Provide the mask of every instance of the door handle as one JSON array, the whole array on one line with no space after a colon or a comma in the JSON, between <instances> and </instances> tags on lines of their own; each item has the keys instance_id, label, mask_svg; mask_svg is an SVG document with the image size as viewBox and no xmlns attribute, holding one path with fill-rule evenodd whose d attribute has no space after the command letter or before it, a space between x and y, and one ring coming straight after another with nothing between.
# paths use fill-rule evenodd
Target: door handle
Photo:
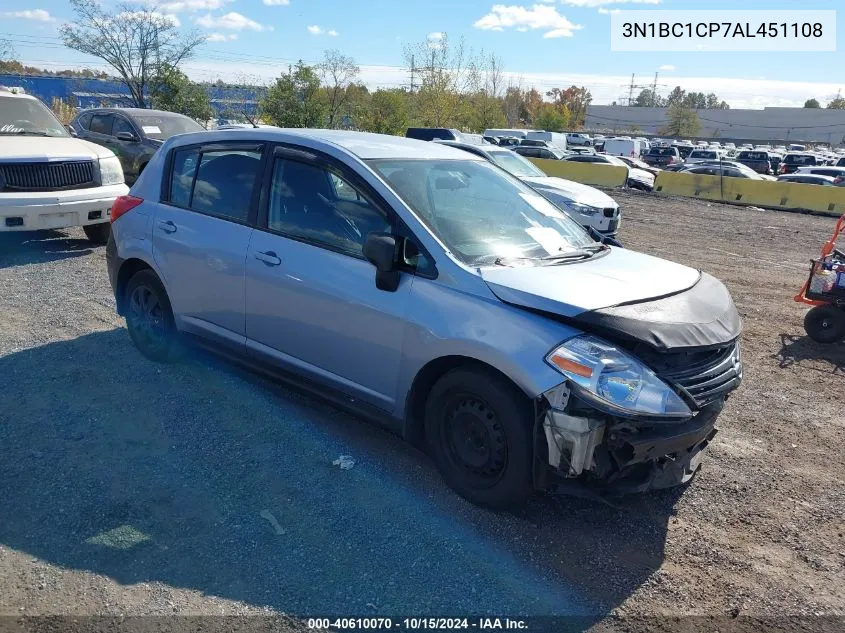
<instances>
[{"instance_id":1,"label":"door handle","mask_svg":"<svg viewBox=\"0 0 845 633\"><path fill-rule=\"evenodd\" d=\"M268 265L273 266L277 266L281 264L281 259L277 256L275 252L271 251L261 252L259 251L254 253L254 257Z\"/></svg>"},{"instance_id":2,"label":"door handle","mask_svg":"<svg viewBox=\"0 0 845 633\"><path fill-rule=\"evenodd\" d=\"M158 228L162 230L167 233L174 233L177 229L176 225L171 221L160 221L158 224Z\"/></svg>"}]
</instances>

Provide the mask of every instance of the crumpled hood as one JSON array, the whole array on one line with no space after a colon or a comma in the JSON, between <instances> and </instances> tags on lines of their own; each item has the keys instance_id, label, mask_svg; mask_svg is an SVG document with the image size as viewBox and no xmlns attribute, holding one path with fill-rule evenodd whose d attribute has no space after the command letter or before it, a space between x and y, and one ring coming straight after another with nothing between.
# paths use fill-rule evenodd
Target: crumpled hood
<instances>
[{"instance_id":1,"label":"crumpled hood","mask_svg":"<svg viewBox=\"0 0 845 633\"><path fill-rule=\"evenodd\" d=\"M547 191L552 195L558 195L571 201L578 203L600 208L617 208L617 203L608 195L594 187L557 177L525 177L521 179L537 190Z\"/></svg>"},{"instance_id":2,"label":"crumpled hood","mask_svg":"<svg viewBox=\"0 0 845 633\"><path fill-rule=\"evenodd\" d=\"M71 137L11 136L3 135L0 139L0 161L8 162L13 161L41 162L63 160L89 160L114 156L113 152L109 149L84 140Z\"/></svg>"},{"instance_id":3,"label":"crumpled hood","mask_svg":"<svg viewBox=\"0 0 845 633\"><path fill-rule=\"evenodd\" d=\"M481 276L496 296L507 303L569 317L573 317L583 312L661 297L687 290L696 284L700 277L699 270L626 249L610 247L610 252L584 261L558 265L484 268L480 270Z\"/></svg>"}]
</instances>

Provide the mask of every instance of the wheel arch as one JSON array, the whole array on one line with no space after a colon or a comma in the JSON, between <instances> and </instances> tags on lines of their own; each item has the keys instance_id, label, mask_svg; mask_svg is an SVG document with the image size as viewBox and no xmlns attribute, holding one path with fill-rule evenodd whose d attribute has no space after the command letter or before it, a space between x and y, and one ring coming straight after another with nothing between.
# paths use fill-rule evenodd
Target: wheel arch
<instances>
[{"instance_id":1,"label":"wheel arch","mask_svg":"<svg viewBox=\"0 0 845 633\"><path fill-rule=\"evenodd\" d=\"M154 273L161 279L155 269L145 261L139 258L129 258L122 263L118 271L115 287L115 297L118 314L124 315L126 299L125 294L126 287L130 279L138 272L142 270L150 270Z\"/></svg>"},{"instance_id":2,"label":"wheel arch","mask_svg":"<svg viewBox=\"0 0 845 633\"><path fill-rule=\"evenodd\" d=\"M513 386L516 391L524 396L526 403L531 402L531 396L512 378L500 369L488 363L473 357L462 355L447 355L430 360L418 371L406 396L403 435L409 441L416 446L421 447L424 442L424 418L426 402L433 387L442 376L457 368L479 368L496 374Z\"/></svg>"}]
</instances>

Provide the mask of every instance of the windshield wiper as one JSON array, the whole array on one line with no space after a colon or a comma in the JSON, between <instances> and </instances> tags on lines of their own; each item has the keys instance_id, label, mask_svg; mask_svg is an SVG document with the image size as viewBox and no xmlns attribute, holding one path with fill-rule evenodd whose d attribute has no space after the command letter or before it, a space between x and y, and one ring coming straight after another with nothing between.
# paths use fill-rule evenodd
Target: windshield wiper
<instances>
[{"instance_id":1,"label":"windshield wiper","mask_svg":"<svg viewBox=\"0 0 845 633\"><path fill-rule=\"evenodd\" d=\"M601 244L596 244L583 247L583 248L551 255L540 258L543 261L554 262L578 259L586 259L609 248L607 245Z\"/></svg>"}]
</instances>

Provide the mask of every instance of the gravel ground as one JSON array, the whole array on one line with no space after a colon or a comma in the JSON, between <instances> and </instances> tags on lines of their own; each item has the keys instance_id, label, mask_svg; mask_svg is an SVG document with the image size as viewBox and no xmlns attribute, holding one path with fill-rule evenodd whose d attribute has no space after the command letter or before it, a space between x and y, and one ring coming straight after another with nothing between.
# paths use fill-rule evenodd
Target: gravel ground
<instances>
[{"instance_id":1,"label":"gravel ground","mask_svg":"<svg viewBox=\"0 0 845 633\"><path fill-rule=\"evenodd\" d=\"M352 615L588 614L598 631L620 628L601 617L712 616L845 615L845 429L845 345L819 346L805 338L801 323L805 309L790 299L806 277L807 263L833 229L832 219L614 192L625 213L621 237L629 247L701 268L728 283L744 319L745 383L728 403L701 472L688 488L626 498L611 505L580 499L540 497L519 515L495 514L470 506L447 489L425 457L396 437L307 396L200 355L177 365L155 365L137 354L114 310L105 270L104 249L90 247L79 230L31 234L0 234L0 446L0 615L88 615L241 614ZM357 462L350 471L331 465L339 455L351 455ZM295 620L280 620L278 631L302 628Z\"/></svg>"}]
</instances>

